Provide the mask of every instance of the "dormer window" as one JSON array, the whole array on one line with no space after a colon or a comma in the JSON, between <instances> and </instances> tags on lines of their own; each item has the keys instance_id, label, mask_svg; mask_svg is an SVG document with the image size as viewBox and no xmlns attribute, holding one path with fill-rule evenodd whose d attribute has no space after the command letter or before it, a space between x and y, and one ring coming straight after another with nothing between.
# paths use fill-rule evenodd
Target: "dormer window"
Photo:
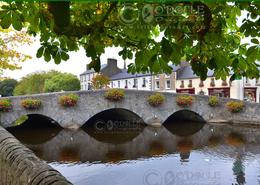
<instances>
[{"instance_id":1,"label":"dormer window","mask_svg":"<svg viewBox=\"0 0 260 185\"><path fill-rule=\"evenodd\" d=\"M211 78L211 81L210 86L213 87L215 86L215 79L213 78Z\"/></svg>"},{"instance_id":2,"label":"dormer window","mask_svg":"<svg viewBox=\"0 0 260 185\"><path fill-rule=\"evenodd\" d=\"M228 85L226 81L227 80L223 80L222 82L222 86L227 86Z\"/></svg>"}]
</instances>

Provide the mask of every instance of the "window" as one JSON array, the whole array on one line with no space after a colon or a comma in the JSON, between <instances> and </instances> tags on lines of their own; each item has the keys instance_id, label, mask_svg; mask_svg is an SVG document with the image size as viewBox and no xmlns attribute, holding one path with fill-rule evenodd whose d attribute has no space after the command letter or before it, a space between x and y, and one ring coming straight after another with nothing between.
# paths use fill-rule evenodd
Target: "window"
<instances>
[{"instance_id":1,"label":"window","mask_svg":"<svg viewBox=\"0 0 260 185\"><path fill-rule=\"evenodd\" d=\"M211 78L211 81L210 86L213 87L215 86L215 79L213 78Z\"/></svg>"},{"instance_id":2,"label":"window","mask_svg":"<svg viewBox=\"0 0 260 185\"><path fill-rule=\"evenodd\" d=\"M128 88L128 80L125 80L125 88Z\"/></svg>"},{"instance_id":3,"label":"window","mask_svg":"<svg viewBox=\"0 0 260 185\"><path fill-rule=\"evenodd\" d=\"M256 84L259 84L259 78L256 79Z\"/></svg>"},{"instance_id":4,"label":"window","mask_svg":"<svg viewBox=\"0 0 260 185\"><path fill-rule=\"evenodd\" d=\"M156 88L159 89L160 88L160 84L158 80L156 82Z\"/></svg>"},{"instance_id":5,"label":"window","mask_svg":"<svg viewBox=\"0 0 260 185\"><path fill-rule=\"evenodd\" d=\"M228 85L226 80L223 80L222 82L222 86L227 86Z\"/></svg>"},{"instance_id":6,"label":"window","mask_svg":"<svg viewBox=\"0 0 260 185\"><path fill-rule=\"evenodd\" d=\"M181 83L180 87L183 88L184 88L184 80L182 80Z\"/></svg>"},{"instance_id":7,"label":"window","mask_svg":"<svg viewBox=\"0 0 260 185\"><path fill-rule=\"evenodd\" d=\"M113 88L113 82L111 82L110 85L111 88Z\"/></svg>"},{"instance_id":8,"label":"window","mask_svg":"<svg viewBox=\"0 0 260 185\"><path fill-rule=\"evenodd\" d=\"M192 80L189 80L189 82L188 87L192 87Z\"/></svg>"},{"instance_id":9,"label":"window","mask_svg":"<svg viewBox=\"0 0 260 185\"><path fill-rule=\"evenodd\" d=\"M204 87L204 83L201 79L199 86L200 87Z\"/></svg>"},{"instance_id":10,"label":"window","mask_svg":"<svg viewBox=\"0 0 260 185\"><path fill-rule=\"evenodd\" d=\"M245 83L249 83L249 79L246 77Z\"/></svg>"},{"instance_id":11,"label":"window","mask_svg":"<svg viewBox=\"0 0 260 185\"><path fill-rule=\"evenodd\" d=\"M171 88L171 81L170 80L166 80L166 88L169 89Z\"/></svg>"},{"instance_id":12,"label":"window","mask_svg":"<svg viewBox=\"0 0 260 185\"><path fill-rule=\"evenodd\" d=\"M133 88L137 88L138 84L138 83L137 79L134 79L134 83Z\"/></svg>"},{"instance_id":13,"label":"window","mask_svg":"<svg viewBox=\"0 0 260 185\"><path fill-rule=\"evenodd\" d=\"M143 78L143 83L142 87L146 87L146 80L147 79Z\"/></svg>"},{"instance_id":14,"label":"window","mask_svg":"<svg viewBox=\"0 0 260 185\"><path fill-rule=\"evenodd\" d=\"M118 81L118 86L120 89L120 81Z\"/></svg>"},{"instance_id":15,"label":"window","mask_svg":"<svg viewBox=\"0 0 260 185\"><path fill-rule=\"evenodd\" d=\"M92 88L91 83L88 83L88 90L91 90Z\"/></svg>"}]
</instances>

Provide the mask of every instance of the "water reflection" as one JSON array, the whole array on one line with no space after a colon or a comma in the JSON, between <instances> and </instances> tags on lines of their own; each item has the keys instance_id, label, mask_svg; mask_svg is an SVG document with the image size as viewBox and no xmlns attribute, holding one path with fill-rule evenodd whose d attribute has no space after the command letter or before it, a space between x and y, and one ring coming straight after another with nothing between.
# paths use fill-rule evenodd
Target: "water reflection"
<instances>
[{"instance_id":1,"label":"water reflection","mask_svg":"<svg viewBox=\"0 0 260 185\"><path fill-rule=\"evenodd\" d=\"M158 128L146 126L139 130L125 129L105 129L101 131L94 127L81 129L77 131L63 130L59 131L55 136L51 137L44 142L40 142L34 143L24 140L21 136L14 134L40 157L48 162L62 173L75 184L124 184L128 185L137 184L143 184L147 185L150 179L149 172L154 169L156 170L153 174L159 172L158 175L165 182L169 175L174 178L176 184L191 183L202 183L207 184L211 183L220 184L257 184L256 178L259 174L260 142L260 130L255 128L239 127L225 125L219 126L189 122L180 123ZM28 130L23 132L24 136L29 135L33 136L34 130ZM45 135L44 131L38 133L38 137ZM182 178L178 178L177 173L182 174ZM143 178L148 181L143 183ZM200 176L193 175L200 173Z\"/></svg>"},{"instance_id":2,"label":"water reflection","mask_svg":"<svg viewBox=\"0 0 260 185\"><path fill-rule=\"evenodd\" d=\"M200 122L182 121L176 121L172 122L165 122L164 125L172 134L179 136L188 136L192 135L196 133L203 128L203 127L205 123L204 122Z\"/></svg>"}]
</instances>

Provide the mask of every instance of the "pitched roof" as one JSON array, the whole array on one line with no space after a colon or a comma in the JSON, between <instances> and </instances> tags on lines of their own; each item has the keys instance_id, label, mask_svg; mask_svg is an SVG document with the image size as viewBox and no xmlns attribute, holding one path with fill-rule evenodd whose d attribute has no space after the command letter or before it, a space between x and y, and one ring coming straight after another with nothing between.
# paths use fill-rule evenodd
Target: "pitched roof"
<instances>
[{"instance_id":1,"label":"pitched roof","mask_svg":"<svg viewBox=\"0 0 260 185\"><path fill-rule=\"evenodd\" d=\"M182 66L184 67L180 67L177 71L177 79L186 79L195 78L199 78L193 71L191 66ZM214 75L214 71L212 70L208 70L207 76L210 77L212 77Z\"/></svg>"},{"instance_id":2,"label":"pitched roof","mask_svg":"<svg viewBox=\"0 0 260 185\"><path fill-rule=\"evenodd\" d=\"M117 73L117 74L111 76L110 79L113 80L125 79L132 78L147 76L152 75L149 73L139 73L135 74L127 73L127 69L122 69L122 72L121 73Z\"/></svg>"},{"instance_id":3,"label":"pitched roof","mask_svg":"<svg viewBox=\"0 0 260 185\"><path fill-rule=\"evenodd\" d=\"M84 72L80 74L80 76L83 75L88 74L95 73L95 70L94 69L91 69L87 70ZM101 70L107 66L107 64L102 64L100 70Z\"/></svg>"}]
</instances>

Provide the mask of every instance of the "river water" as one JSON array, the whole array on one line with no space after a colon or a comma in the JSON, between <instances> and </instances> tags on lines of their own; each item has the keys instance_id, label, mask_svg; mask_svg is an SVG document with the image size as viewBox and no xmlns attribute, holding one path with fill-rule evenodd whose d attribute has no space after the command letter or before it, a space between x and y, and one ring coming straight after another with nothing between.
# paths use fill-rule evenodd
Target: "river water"
<instances>
[{"instance_id":1,"label":"river water","mask_svg":"<svg viewBox=\"0 0 260 185\"><path fill-rule=\"evenodd\" d=\"M131 125L115 123L104 124L103 122L99 122L93 126L74 131L57 128L25 129L13 128L8 130L17 138L28 147L35 152L38 157L44 160L60 172L75 185L186 185L215 185L242 184L255 185L260 184L260 128L231 126L229 125L212 125L193 122L179 122L172 124L168 124L158 128L146 126L141 124Z\"/></svg>"}]
</instances>

